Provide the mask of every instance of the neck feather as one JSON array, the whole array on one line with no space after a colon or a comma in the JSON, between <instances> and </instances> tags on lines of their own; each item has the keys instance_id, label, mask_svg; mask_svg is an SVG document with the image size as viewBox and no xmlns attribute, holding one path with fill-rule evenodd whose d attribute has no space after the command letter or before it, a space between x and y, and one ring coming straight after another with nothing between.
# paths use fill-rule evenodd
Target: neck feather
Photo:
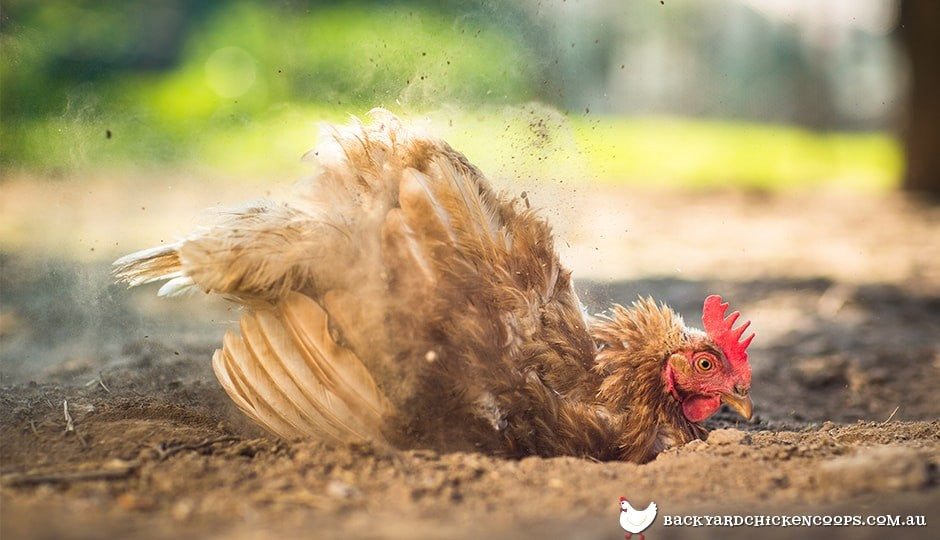
<instances>
[{"instance_id":1,"label":"neck feather","mask_svg":"<svg viewBox=\"0 0 940 540\"><path fill-rule=\"evenodd\" d=\"M686 344L690 332L677 314L667 307L657 305L650 298L633 303L632 309L615 306L611 317L597 322L592 331L601 348L596 358L595 371L604 377L597 396L611 412L623 418L621 433L618 442L622 459L638 462L650 461L658 453L670 446L683 444L697 438L703 438L705 433L701 426L690 422L683 416L680 403L670 390L664 378L664 371L668 357Z\"/></svg>"}]
</instances>

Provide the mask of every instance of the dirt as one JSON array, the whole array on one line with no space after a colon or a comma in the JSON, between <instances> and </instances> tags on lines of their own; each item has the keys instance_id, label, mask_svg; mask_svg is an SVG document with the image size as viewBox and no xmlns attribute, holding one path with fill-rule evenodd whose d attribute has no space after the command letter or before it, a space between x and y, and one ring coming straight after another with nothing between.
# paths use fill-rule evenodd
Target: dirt
<instances>
[{"instance_id":1,"label":"dirt","mask_svg":"<svg viewBox=\"0 0 940 540\"><path fill-rule=\"evenodd\" d=\"M213 378L208 361L222 334L238 316L226 303L197 297L175 301L155 300L153 287L131 292L110 284L107 265L111 252L81 259L46 249L9 248L0 261L2 377L0 408L0 537L14 538L473 538L620 538L618 499L623 495L639 507L655 500L661 516L924 516L927 525L895 528L861 526L667 527L661 517L645 532L648 538L770 536L936 538L940 520L940 222L940 209L911 199L874 195L659 192L596 187L581 199L597 212L557 212L562 248L577 274L594 278L578 284L591 311L651 293L696 321L705 294L718 291L753 321L758 338L752 347L754 418L746 423L724 410L710 420L710 439L667 451L649 464L602 463L572 458L506 460L473 453L400 452L372 446L331 447L317 442L281 441L262 432L238 413ZM100 241L86 238L86 244L103 246L108 229L85 223L83 230L102 229ZM534 207L551 204L529 191Z\"/></svg>"}]
</instances>

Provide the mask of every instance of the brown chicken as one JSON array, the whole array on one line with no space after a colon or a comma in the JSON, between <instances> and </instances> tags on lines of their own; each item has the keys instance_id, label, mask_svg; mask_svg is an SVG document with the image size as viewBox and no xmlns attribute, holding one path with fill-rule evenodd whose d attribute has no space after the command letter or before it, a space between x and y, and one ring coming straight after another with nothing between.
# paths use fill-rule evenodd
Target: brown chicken
<instances>
[{"instance_id":1,"label":"brown chicken","mask_svg":"<svg viewBox=\"0 0 940 540\"><path fill-rule=\"evenodd\" d=\"M239 335L229 332L212 359L217 378L239 408L260 425L281 437L373 442L392 446L481 451L507 456L568 455L647 462L664 449L706 436L701 423L724 403L750 418L750 369L745 351L753 336L740 340L747 323L734 330L737 312L725 319L726 306L717 295L705 299L703 331L686 327L676 312L649 299L640 299L628 308L614 305L609 316L588 318L573 288L570 273L560 264L548 223L516 201L495 193L479 170L446 143L403 126L390 112L376 109L373 124L325 128L325 140L313 153L320 169L311 182L298 186L290 202L260 201L221 213L216 224L175 244L134 253L115 262L117 278L132 285L167 279L159 294L169 297L192 289L222 295L244 306Z\"/></svg>"}]
</instances>

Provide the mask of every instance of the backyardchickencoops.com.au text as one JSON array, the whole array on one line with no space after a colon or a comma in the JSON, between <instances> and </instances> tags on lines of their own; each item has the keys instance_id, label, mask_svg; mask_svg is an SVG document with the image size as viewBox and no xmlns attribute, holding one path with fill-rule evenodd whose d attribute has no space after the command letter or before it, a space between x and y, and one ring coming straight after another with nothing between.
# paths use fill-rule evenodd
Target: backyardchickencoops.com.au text
<instances>
[{"instance_id":1,"label":"backyardchickencoops.com.au text","mask_svg":"<svg viewBox=\"0 0 940 540\"><path fill-rule=\"evenodd\" d=\"M825 526L864 526L893 527L926 526L926 517L922 515L871 515L865 516L855 515L701 515L673 516L663 515L663 526L699 527L703 526L720 527L802 527Z\"/></svg>"}]
</instances>

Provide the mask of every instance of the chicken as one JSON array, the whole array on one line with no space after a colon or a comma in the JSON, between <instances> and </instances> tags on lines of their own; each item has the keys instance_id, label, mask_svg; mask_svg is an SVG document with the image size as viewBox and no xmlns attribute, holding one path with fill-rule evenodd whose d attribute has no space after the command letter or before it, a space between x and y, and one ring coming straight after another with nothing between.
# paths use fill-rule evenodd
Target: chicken
<instances>
[{"instance_id":1,"label":"chicken","mask_svg":"<svg viewBox=\"0 0 940 540\"><path fill-rule=\"evenodd\" d=\"M644 540L644 535L641 533L648 528L653 522L657 514L658 508L655 502L651 502L645 510L637 510L632 507L626 498L620 497L620 526L627 532L624 539L630 539L633 534L639 534L639 540Z\"/></svg>"},{"instance_id":2,"label":"chicken","mask_svg":"<svg viewBox=\"0 0 940 540\"><path fill-rule=\"evenodd\" d=\"M172 296L193 290L222 295L244 306L239 335L228 332L213 358L214 374L237 406L262 427L285 439L315 438L338 442L365 441L394 447L486 452L502 456L567 455L646 462L666 448L707 436L701 423L724 403L750 418L750 369L745 351L753 336L739 340L747 325L732 329L737 313L724 317L727 306L715 295L704 301L704 331L688 328L674 311L645 297L626 307L615 305L608 316L588 317L554 248L550 227L533 209L496 193L474 165L444 142L407 127L389 111L374 110L372 125L327 126L324 141L311 153L320 168L286 203L262 200L220 213L217 223L174 244L136 252L115 261L115 278L132 286L164 280L159 295Z\"/></svg>"}]
</instances>

